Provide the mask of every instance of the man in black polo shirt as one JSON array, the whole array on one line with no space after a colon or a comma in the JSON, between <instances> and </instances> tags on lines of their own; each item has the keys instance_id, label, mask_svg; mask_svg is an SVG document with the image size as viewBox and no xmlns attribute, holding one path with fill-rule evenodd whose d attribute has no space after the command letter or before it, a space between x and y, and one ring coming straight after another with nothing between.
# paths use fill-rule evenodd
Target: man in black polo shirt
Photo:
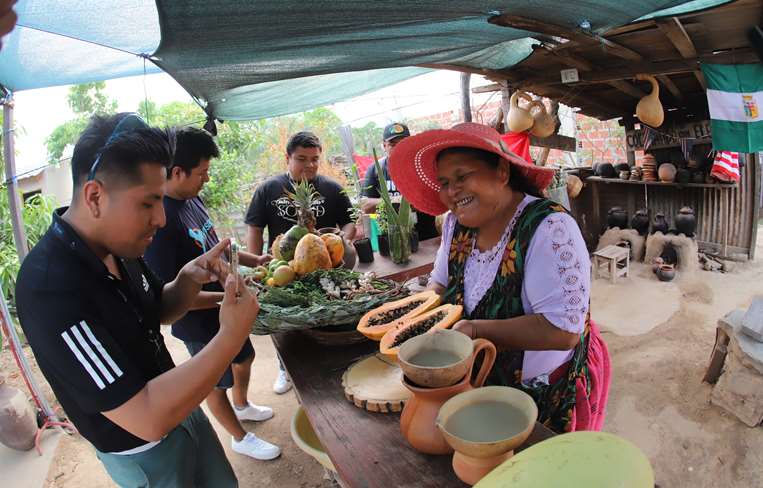
<instances>
[{"instance_id":1,"label":"man in black polo shirt","mask_svg":"<svg viewBox=\"0 0 763 488\"><path fill-rule=\"evenodd\" d=\"M166 191L163 201L167 224L157 232L145 255L146 263L165 281L171 281L186 263L198 257L218 243L218 236L202 200L198 196L209 177L210 160L219 156L219 150L211 135L203 130L190 127L179 130L176 135L176 145L173 163L168 172ZM259 438L253 433L246 431L241 424L242 420L264 421L273 417L272 408L250 404L247 398L251 369L255 354L251 341L247 340L206 400L211 413L232 436L232 450L260 460L270 460L279 456L280 448ZM184 342L191 355L199 354L219 330L218 303L223 297L223 289L217 282L205 285L188 313L172 325L172 334ZM244 266L254 267L270 261L271 256L256 256L241 250L238 261ZM232 394L230 401L227 395L228 388Z\"/></svg>"},{"instance_id":2,"label":"man in black polo shirt","mask_svg":"<svg viewBox=\"0 0 763 488\"><path fill-rule=\"evenodd\" d=\"M400 193L397 189L388 172L387 163L388 156L395 146L405 138L410 136L410 131L406 125L399 123L394 123L386 126L383 133L383 144L386 156L379 161L381 167L383 171L389 193L393 199L400 199ZM375 213L377 206L381 200L380 187L376 169L374 164L367 169L364 180L362 192L361 208L364 213ZM416 212L416 220L415 229L420 240L430 239L439 235L435 225L435 217L422 212Z\"/></svg>"},{"instance_id":3,"label":"man in black polo shirt","mask_svg":"<svg viewBox=\"0 0 763 488\"><path fill-rule=\"evenodd\" d=\"M188 361L175 368L160 333L160 323L172 322L186 313L203 285L227 275L222 257L228 239L184 266L175 279L163 286L140 257L165 219L162 202L174 136L164 131L148 128L136 114L120 114L109 117L94 116L75 146L72 163L74 189L71 207L56 210L49 230L24 260L17 280L16 295L19 319L41 370L68 415L83 436L91 442L113 480L122 487L237 487L236 477L209 422L198 406L212 389L243 344L260 307L241 279L236 285L232 275L225 280L225 296L220 312L220 331L205 349Z\"/></svg>"}]
</instances>

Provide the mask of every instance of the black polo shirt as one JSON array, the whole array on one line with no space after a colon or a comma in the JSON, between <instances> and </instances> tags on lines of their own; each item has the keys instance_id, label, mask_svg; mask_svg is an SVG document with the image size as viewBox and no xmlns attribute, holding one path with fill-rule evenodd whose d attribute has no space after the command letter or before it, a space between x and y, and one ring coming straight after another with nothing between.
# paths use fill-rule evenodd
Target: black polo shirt
<instances>
[{"instance_id":1,"label":"black polo shirt","mask_svg":"<svg viewBox=\"0 0 763 488\"><path fill-rule=\"evenodd\" d=\"M16 304L21 325L41 370L70 419L84 437L102 452L118 452L131 449L148 443L113 423L101 414L123 404L141 390L149 380L174 367L160 332L160 312L162 285L141 259L116 259L120 268L121 280L112 275L101 260L91 251L71 226L60 217L65 208L56 210L50 228L25 259L18 276L16 288Z\"/></svg>"}]
</instances>

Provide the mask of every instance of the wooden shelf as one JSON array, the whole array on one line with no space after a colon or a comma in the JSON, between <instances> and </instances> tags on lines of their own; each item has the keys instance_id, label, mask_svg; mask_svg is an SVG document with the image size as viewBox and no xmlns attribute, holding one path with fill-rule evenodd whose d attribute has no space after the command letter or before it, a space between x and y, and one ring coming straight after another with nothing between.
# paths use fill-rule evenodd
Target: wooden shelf
<instances>
[{"instance_id":1,"label":"wooden shelf","mask_svg":"<svg viewBox=\"0 0 763 488\"><path fill-rule=\"evenodd\" d=\"M627 184L634 185L657 186L666 187L689 188L704 188L727 189L737 188L737 184L727 184L713 183L709 184L705 183L700 184L694 183L681 184L672 182L671 183L663 182L650 182L638 180L637 181L627 180L622 180L618 178L604 178L597 176L590 176L584 180L587 182L592 182L610 184Z\"/></svg>"}]
</instances>

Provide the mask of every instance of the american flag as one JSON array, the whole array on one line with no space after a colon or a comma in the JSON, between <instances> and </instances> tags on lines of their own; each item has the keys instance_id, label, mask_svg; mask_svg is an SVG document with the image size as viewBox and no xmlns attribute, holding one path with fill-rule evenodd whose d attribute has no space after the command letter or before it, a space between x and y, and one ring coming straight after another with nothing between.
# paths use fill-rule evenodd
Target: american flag
<instances>
[{"instance_id":1,"label":"american flag","mask_svg":"<svg viewBox=\"0 0 763 488\"><path fill-rule=\"evenodd\" d=\"M739 153L730 151L717 151L714 160L710 175L722 181L733 182L739 182L740 178L739 161Z\"/></svg>"}]
</instances>

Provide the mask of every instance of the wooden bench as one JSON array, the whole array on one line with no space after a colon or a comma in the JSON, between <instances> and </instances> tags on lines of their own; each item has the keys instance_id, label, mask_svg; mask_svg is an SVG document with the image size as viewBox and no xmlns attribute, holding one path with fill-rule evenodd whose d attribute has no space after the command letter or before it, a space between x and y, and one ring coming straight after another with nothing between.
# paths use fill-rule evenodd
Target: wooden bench
<instances>
[{"instance_id":1,"label":"wooden bench","mask_svg":"<svg viewBox=\"0 0 763 488\"><path fill-rule=\"evenodd\" d=\"M617 277L622 276L627 277L629 273L629 265L630 251L628 248L615 245L609 245L593 253L592 265L594 278L598 278L600 274L602 265L604 265L609 273L611 282L616 283Z\"/></svg>"}]
</instances>

